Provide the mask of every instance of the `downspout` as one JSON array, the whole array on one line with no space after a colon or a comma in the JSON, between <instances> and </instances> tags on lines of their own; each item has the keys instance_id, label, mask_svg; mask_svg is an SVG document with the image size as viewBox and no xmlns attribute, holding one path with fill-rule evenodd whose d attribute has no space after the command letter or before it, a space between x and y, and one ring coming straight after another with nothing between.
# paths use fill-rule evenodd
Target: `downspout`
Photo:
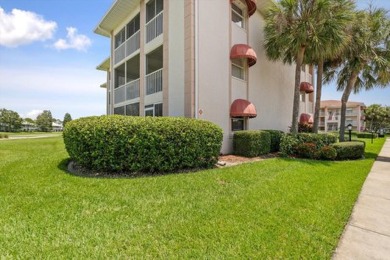
<instances>
[{"instance_id":1,"label":"downspout","mask_svg":"<svg viewBox=\"0 0 390 260\"><path fill-rule=\"evenodd\" d=\"M195 3L194 8L195 15L195 19L194 23L195 23L194 27L195 37L194 35L195 47L195 78L194 87L195 105L195 109L194 114L195 112L194 118L198 119L198 114L199 106L198 101L199 103L199 59L198 52L199 54L198 37L199 39L198 32L198 23L199 19L198 4L198 0L194 0Z\"/></svg>"}]
</instances>

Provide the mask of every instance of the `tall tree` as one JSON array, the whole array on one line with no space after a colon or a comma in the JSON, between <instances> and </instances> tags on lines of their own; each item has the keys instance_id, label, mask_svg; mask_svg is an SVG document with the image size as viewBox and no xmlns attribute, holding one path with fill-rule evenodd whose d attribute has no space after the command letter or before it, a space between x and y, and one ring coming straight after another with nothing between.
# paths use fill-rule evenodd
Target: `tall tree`
<instances>
[{"instance_id":1,"label":"tall tree","mask_svg":"<svg viewBox=\"0 0 390 260\"><path fill-rule=\"evenodd\" d=\"M382 106L378 104L375 104L371 105L365 109L365 118L366 124L370 130L371 131L375 131L375 132L381 128L385 127L390 115L387 107L382 107Z\"/></svg>"},{"instance_id":2,"label":"tall tree","mask_svg":"<svg viewBox=\"0 0 390 260\"><path fill-rule=\"evenodd\" d=\"M48 132L52 130L52 126L53 118L51 112L48 110L44 110L41 114L37 116L36 123L37 127L43 132Z\"/></svg>"},{"instance_id":3,"label":"tall tree","mask_svg":"<svg viewBox=\"0 0 390 260\"><path fill-rule=\"evenodd\" d=\"M291 133L297 133L298 129L299 101L301 77L301 67L303 63L306 51L308 47L314 44L319 40L318 35L321 35L322 29L332 11L332 1L328 0L282 0L274 3L269 9L265 18L266 25L264 30L265 34L265 49L268 57L272 60L281 60L285 63L290 63L295 62L295 77Z\"/></svg>"},{"instance_id":4,"label":"tall tree","mask_svg":"<svg viewBox=\"0 0 390 260\"><path fill-rule=\"evenodd\" d=\"M68 122L72 121L72 118L70 114L68 113L66 113L63 120L63 127L65 127L65 126Z\"/></svg>"},{"instance_id":5,"label":"tall tree","mask_svg":"<svg viewBox=\"0 0 390 260\"><path fill-rule=\"evenodd\" d=\"M318 17L318 19L322 24L317 32L317 35L313 35L313 40L307 48L306 52L305 63L318 65L317 66L316 94L314 115L313 130L314 133L318 133L319 121L320 105L322 93L324 61L339 55L347 46L351 42L351 38L348 33L347 29L353 19L354 9L354 3L350 0L329 0L331 4L330 9L328 14L319 14L323 17Z\"/></svg>"},{"instance_id":6,"label":"tall tree","mask_svg":"<svg viewBox=\"0 0 390 260\"><path fill-rule=\"evenodd\" d=\"M17 112L10 110L5 109L1 109L0 112L0 126L7 132L14 132L20 130L22 125L22 119Z\"/></svg>"},{"instance_id":7,"label":"tall tree","mask_svg":"<svg viewBox=\"0 0 390 260\"><path fill-rule=\"evenodd\" d=\"M390 80L390 46L389 42L390 38L390 22L385 10L381 9L371 9L369 10L356 12L355 19L350 28L350 34L352 38L352 43L348 46L340 57L337 66L330 67L326 72L326 77L328 81L337 78L337 89L343 92L341 100L340 137L340 141L344 141L344 137L346 116L346 107L349 97L352 92L357 93L363 89L368 90L376 87L386 87Z\"/></svg>"}]
</instances>

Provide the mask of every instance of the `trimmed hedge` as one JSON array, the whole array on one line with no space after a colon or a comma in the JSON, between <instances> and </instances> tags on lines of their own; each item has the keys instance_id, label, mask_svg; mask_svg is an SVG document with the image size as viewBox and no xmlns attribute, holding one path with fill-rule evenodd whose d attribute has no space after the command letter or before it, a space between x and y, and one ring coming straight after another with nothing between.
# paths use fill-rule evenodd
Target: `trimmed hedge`
<instances>
[{"instance_id":1,"label":"trimmed hedge","mask_svg":"<svg viewBox=\"0 0 390 260\"><path fill-rule=\"evenodd\" d=\"M162 172L193 168L208 168L213 166L217 161L222 142L222 129L211 122L186 118L160 117L135 117L115 115L110 116L90 117L73 120L67 123L63 133L65 146L71 158L84 167L88 169L109 172Z\"/></svg>"},{"instance_id":2,"label":"trimmed hedge","mask_svg":"<svg viewBox=\"0 0 390 260\"><path fill-rule=\"evenodd\" d=\"M233 154L248 157L253 157L269 153L271 149L271 135L269 132L260 130L246 130L242 131L235 131L233 138Z\"/></svg>"},{"instance_id":3,"label":"trimmed hedge","mask_svg":"<svg viewBox=\"0 0 390 260\"><path fill-rule=\"evenodd\" d=\"M280 150L280 145L281 139L284 133L283 131L277 130L261 130L270 133L271 137L271 143L270 152L279 152Z\"/></svg>"},{"instance_id":4,"label":"trimmed hedge","mask_svg":"<svg viewBox=\"0 0 390 260\"><path fill-rule=\"evenodd\" d=\"M346 142L336 143L331 145L336 151L337 153L336 160L340 160L357 159L363 158L365 150L365 144L364 142L356 141L352 141L350 142Z\"/></svg>"},{"instance_id":5,"label":"trimmed hedge","mask_svg":"<svg viewBox=\"0 0 390 260\"><path fill-rule=\"evenodd\" d=\"M290 134L284 134L281 140L280 149L282 155L284 156L297 155L297 147L301 144L307 143L311 143L315 144L317 151L323 147L337 142L337 136L333 134L325 133L318 134L310 133L299 133L294 135Z\"/></svg>"},{"instance_id":6,"label":"trimmed hedge","mask_svg":"<svg viewBox=\"0 0 390 260\"><path fill-rule=\"evenodd\" d=\"M362 133L357 133L357 138L372 138L372 134L373 136L374 139L378 137L378 134L376 133L372 133L374 134L367 132L360 132Z\"/></svg>"},{"instance_id":7,"label":"trimmed hedge","mask_svg":"<svg viewBox=\"0 0 390 260\"><path fill-rule=\"evenodd\" d=\"M320 154L315 143L300 143L295 147L296 153L299 157L313 159L318 159L320 156Z\"/></svg>"}]
</instances>

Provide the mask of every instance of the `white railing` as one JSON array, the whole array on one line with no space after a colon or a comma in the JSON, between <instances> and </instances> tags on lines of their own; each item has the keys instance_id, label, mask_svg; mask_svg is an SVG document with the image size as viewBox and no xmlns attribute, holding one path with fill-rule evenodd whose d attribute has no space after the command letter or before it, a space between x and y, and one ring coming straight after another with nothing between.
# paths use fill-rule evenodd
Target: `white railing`
<instances>
[{"instance_id":1,"label":"white railing","mask_svg":"<svg viewBox=\"0 0 390 260\"><path fill-rule=\"evenodd\" d=\"M160 69L156 71L147 75L146 76L146 95L148 95L162 91L162 70L164 69Z\"/></svg>"},{"instance_id":2,"label":"white railing","mask_svg":"<svg viewBox=\"0 0 390 260\"><path fill-rule=\"evenodd\" d=\"M123 102L133 99L138 98L140 93L139 88L140 86L139 79L137 79L119 87L114 90L114 104L122 103Z\"/></svg>"},{"instance_id":3,"label":"white railing","mask_svg":"<svg viewBox=\"0 0 390 260\"><path fill-rule=\"evenodd\" d=\"M162 11L146 24L146 43L150 42L152 40L161 34L162 34L163 30L163 11Z\"/></svg>"},{"instance_id":4,"label":"white railing","mask_svg":"<svg viewBox=\"0 0 390 260\"><path fill-rule=\"evenodd\" d=\"M114 50L114 64L117 64L140 48L140 31L138 31L134 34L123 43Z\"/></svg>"},{"instance_id":5,"label":"white railing","mask_svg":"<svg viewBox=\"0 0 390 260\"><path fill-rule=\"evenodd\" d=\"M126 57L130 55L136 51L140 48L140 31L137 31L136 33L132 35L129 39L127 39L125 43L126 45Z\"/></svg>"},{"instance_id":6,"label":"white railing","mask_svg":"<svg viewBox=\"0 0 390 260\"><path fill-rule=\"evenodd\" d=\"M116 64L123 60L125 58L126 52L126 47L125 42L120 45L120 46L115 49L114 54L114 64Z\"/></svg>"},{"instance_id":7,"label":"white railing","mask_svg":"<svg viewBox=\"0 0 390 260\"><path fill-rule=\"evenodd\" d=\"M115 89L114 90L114 104L117 104L125 101L126 99L126 85L123 85Z\"/></svg>"},{"instance_id":8,"label":"white railing","mask_svg":"<svg viewBox=\"0 0 390 260\"><path fill-rule=\"evenodd\" d=\"M129 100L137 98L140 96L140 81L141 80L137 79L126 84L126 101Z\"/></svg>"}]
</instances>

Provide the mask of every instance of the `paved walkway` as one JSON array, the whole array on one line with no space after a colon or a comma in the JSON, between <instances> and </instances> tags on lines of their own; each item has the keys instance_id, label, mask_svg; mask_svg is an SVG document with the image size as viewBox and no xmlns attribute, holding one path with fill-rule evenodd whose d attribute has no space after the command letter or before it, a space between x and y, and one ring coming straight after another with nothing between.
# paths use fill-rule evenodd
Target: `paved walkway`
<instances>
[{"instance_id":1,"label":"paved walkway","mask_svg":"<svg viewBox=\"0 0 390 260\"><path fill-rule=\"evenodd\" d=\"M333 257L334 260L345 259L390 259L390 138L388 138L384 145L365 182L356 204L355 205L350 219Z\"/></svg>"}]
</instances>

